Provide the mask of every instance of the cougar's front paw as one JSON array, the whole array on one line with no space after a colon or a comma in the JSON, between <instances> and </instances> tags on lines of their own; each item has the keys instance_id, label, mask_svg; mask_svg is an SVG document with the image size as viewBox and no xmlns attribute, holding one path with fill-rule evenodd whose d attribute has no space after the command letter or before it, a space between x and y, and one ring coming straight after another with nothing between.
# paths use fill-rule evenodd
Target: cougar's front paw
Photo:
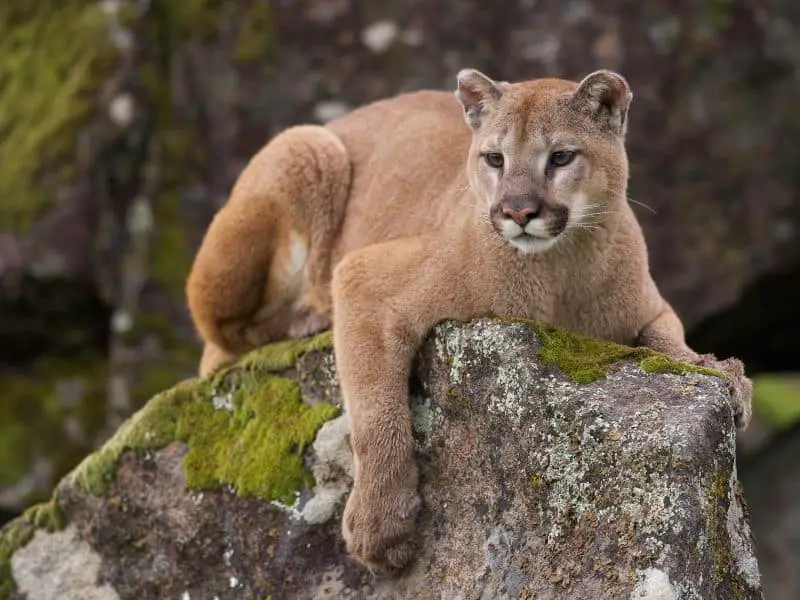
<instances>
[{"instance_id":1,"label":"cougar's front paw","mask_svg":"<svg viewBox=\"0 0 800 600\"><path fill-rule=\"evenodd\" d=\"M745 374L744 365L739 359L729 358L721 361L710 355L702 355L698 365L721 371L727 383L734 413L734 421L737 428L741 430L745 429L750 422L752 411L752 395L753 387L752 382Z\"/></svg>"},{"instance_id":2,"label":"cougar's front paw","mask_svg":"<svg viewBox=\"0 0 800 600\"><path fill-rule=\"evenodd\" d=\"M349 552L367 567L376 572L387 573L402 569L410 562L414 554L414 546L413 537L415 522L421 503L417 490L401 487L389 490L371 486L365 481L354 487L345 507L342 525L343 535Z\"/></svg>"}]
</instances>

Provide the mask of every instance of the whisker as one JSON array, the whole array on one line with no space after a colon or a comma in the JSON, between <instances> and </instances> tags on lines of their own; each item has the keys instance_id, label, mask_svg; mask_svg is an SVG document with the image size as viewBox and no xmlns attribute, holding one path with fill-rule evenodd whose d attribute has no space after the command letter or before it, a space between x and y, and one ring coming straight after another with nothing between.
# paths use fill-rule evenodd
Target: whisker
<instances>
[{"instance_id":1,"label":"whisker","mask_svg":"<svg viewBox=\"0 0 800 600\"><path fill-rule=\"evenodd\" d=\"M635 200L629 197L626 199L630 202L634 203L643 207L649 210L653 215L657 215L657 211L648 205L642 202Z\"/></svg>"},{"instance_id":2,"label":"whisker","mask_svg":"<svg viewBox=\"0 0 800 600\"><path fill-rule=\"evenodd\" d=\"M581 213L581 216L589 216L600 215L611 214L615 214L618 212L616 211L593 211L595 212L591 212Z\"/></svg>"},{"instance_id":3,"label":"whisker","mask_svg":"<svg viewBox=\"0 0 800 600\"><path fill-rule=\"evenodd\" d=\"M619 212L620 211L614 210L598 210L594 209L592 210L585 210L578 214L584 215L599 214L615 214Z\"/></svg>"}]
</instances>

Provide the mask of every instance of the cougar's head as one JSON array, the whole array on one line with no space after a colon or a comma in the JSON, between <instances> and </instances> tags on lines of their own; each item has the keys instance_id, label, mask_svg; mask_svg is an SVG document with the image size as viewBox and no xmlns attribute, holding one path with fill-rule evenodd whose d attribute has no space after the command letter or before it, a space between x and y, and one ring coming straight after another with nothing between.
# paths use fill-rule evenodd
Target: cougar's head
<instances>
[{"instance_id":1,"label":"cougar's head","mask_svg":"<svg viewBox=\"0 0 800 600\"><path fill-rule=\"evenodd\" d=\"M481 211L488 215L495 230L512 245L527 254L547 250L570 228L580 226L588 230L598 226L614 208L608 204L625 196L629 169L624 144L628 109L632 96L626 80L619 74L608 71L595 71L579 83L557 79L541 79L519 83L496 82L475 69L459 71L456 95L463 105L465 120L474 133L467 163L469 181Z\"/></svg>"}]
</instances>

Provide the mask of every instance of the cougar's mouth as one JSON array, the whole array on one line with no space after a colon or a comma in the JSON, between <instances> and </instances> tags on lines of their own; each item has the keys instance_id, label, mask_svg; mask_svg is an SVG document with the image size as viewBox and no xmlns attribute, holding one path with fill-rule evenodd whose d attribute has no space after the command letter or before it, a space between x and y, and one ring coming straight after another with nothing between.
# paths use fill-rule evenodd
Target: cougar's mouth
<instances>
[{"instance_id":1,"label":"cougar's mouth","mask_svg":"<svg viewBox=\"0 0 800 600\"><path fill-rule=\"evenodd\" d=\"M507 239L507 242L513 247L525 254L534 254L541 253L550 249L557 242L557 237L542 236L524 233L512 239Z\"/></svg>"},{"instance_id":2,"label":"cougar's mouth","mask_svg":"<svg viewBox=\"0 0 800 600\"><path fill-rule=\"evenodd\" d=\"M524 232L516 236L511 240L528 241L533 240L546 241L550 240L555 235L541 235L533 233Z\"/></svg>"},{"instance_id":3,"label":"cougar's mouth","mask_svg":"<svg viewBox=\"0 0 800 600\"><path fill-rule=\"evenodd\" d=\"M500 216L498 208L492 210L489 216L493 227L498 234L508 241L512 240L545 242L558 237L566 230L569 223L570 211L565 207L555 207L550 210L548 215L538 216L526 222L519 222L507 217Z\"/></svg>"},{"instance_id":4,"label":"cougar's mouth","mask_svg":"<svg viewBox=\"0 0 800 600\"><path fill-rule=\"evenodd\" d=\"M557 242L558 235L554 236L550 235L549 232L537 231L525 231L520 228L515 232L508 232L509 227L496 228L499 235L504 241L524 254L535 254L543 252L552 247Z\"/></svg>"},{"instance_id":5,"label":"cougar's mouth","mask_svg":"<svg viewBox=\"0 0 800 600\"><path fill-rule=\"evenodd\" d=\"M550 215L545 219L536 219L529 222L523 227L518 224L508 220L492 220L495 231L504 241L524 254L537 254L547 251L557 243L567 228L569 213L565 210L563 214Z\"/></svg>"}]
</instances>

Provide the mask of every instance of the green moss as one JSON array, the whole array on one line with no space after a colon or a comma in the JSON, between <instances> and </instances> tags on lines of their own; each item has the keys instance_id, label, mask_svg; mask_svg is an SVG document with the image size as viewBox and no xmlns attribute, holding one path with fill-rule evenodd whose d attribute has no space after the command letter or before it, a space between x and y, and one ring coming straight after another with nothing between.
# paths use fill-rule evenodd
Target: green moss
<instances>
[{"instance_id":1,"label":"green moss","mask_svg":"<svg viewBox=\"0 0 800 600\"><path fill-rule=\"evenodd\" d=\"M307 340L292 340L267 346L247 356L238 363L202 380L188 380L157 396L123 424L112 439L75 469L71 477L83 490L96 495L103 495L114 481L117 462L124 451L148 452L162 448L175 440L185 442L189 449L183 463L188 485L194 489L218 488L223 485L233 485L239 495L252 495L267 499L292 502L295 491L313 482L303 463L303 453L321 425L338 414L339 409L323 402L312 407L303 404L297 384L274 373L290 368L301 353L330 346L330 333Z\"/></svg>"},{"instance_id":2,"label":"green moss","mask_svg":"<svg viewBox=\"0 0 800 600\"><path fill-rule=\"evenodd\" d=\"M288 339L265 346L246 355L239 363L242 366L256 368L260 370L277 371L283 370L293 367L299 354L314 351L327 350L332 348L332 332L328 330L311 338Z\"/></svg>"},{"instance_id":3,"label":"green moss","mask_svg":"<svg viewBox=\"0 0 800 600\"><path fill-rule=\"evenodd\" d=\"M54 201L57 182L68 178L76 149L76 131L91 113L91 98L87 93L107 67L115 53L107 42L107 20L95 2L84 0L32 0L28 2L0 2L0 157L0 195L3 199L0 215L0 227L23 231L47 205Z\"/></svg>"},{"instance_id":4,"label":"green moss","mask_svg":"<svg viewBox=\"0 0 800 600\"><path fill-rule=\"evenodd\" d=\"M707 542L710 550L713 554L715 570L714 575L715 584L719 585L727 578L732 566L730 543L720 537L721 530L724 530L724 514L730 501L728 497L728 478L724 473L714 472L711 477L705 505L706 509L706 520L708 536Z\"/></svg>"},{"instance_id":5,"label":"green moss","mask_svg":"<svg viewBox=\"0 0 800 600\"><path fill-rule=\"evenodd\" d=\"M722 377L721 373L715 370L677 361L667 355L645 347L634 347L589 337L541 322L517 319L511 321L530 324L535 330L542 344L538 354L542 360L557 365L569 378L578 383L587 384L605 376L610 369L622 361L628 359L638 360L640 368L647 373L665 373L680 374L695 373Z\"/></svg>"},{"instance_id":6,"label":"green moss","mask_svg":"<svg viewBox=\"0 0 800 600\"><path fill-rule=\"evenodd\" d=\"M188 443L190 449L183 463L188 485L195 489L217 488L221 483L232 484L240 495L252 495L293 504L295 491L314 484L312 476L304 467L303 454L321 425L338 414L337 407L323 403L310 407L303 404L299 387L291 380L276 376L246 377L238 381L232 399L233 411L216 410L210 402L194 402L188 405L179 419L176 437Z\"/></svg>"},{"instance_id":7,"label":"green moss","mask_svg":"<svg viewBox=\"0 0 800 600\"><path fill-rule=\"evenodd\" d=\"M193 401L197 385L196 381L188 380L154 397L141 409L123 423L112 438L97 451L85 458L69 476L82 490L95 495L103 495L114 481L116 465L122 453L129 449L142 452L163 448L175 439L175 430L184 404Z\"/></svg>"},{"instance_id":8,"label":"green moss","mask_svg":"<svg viewBox=\"0 0 800 600\"><path fill-rule=\"evenodd\" d=\"M800 374L765 374L757 376L753 379L754 385L754 412L762 420L778 428L785 428L800 419Z\"/></svg>"},{"instance_id":9,"label":"green moss","mask_svg":"<svg viewBox=\"0 0 800 600\"><path fill-rule=\"evenodd\" d=\"M6 600L15 590L15 585L12 573L11 560L14 553L25 546L31 540L38 529L53 532L61 530L67 525L56 498L53 500L31 507L20 516L4 526L0 531L0 600Z\"/></svg>"},{"instance_id":10,"label":"green moss","mask_svg":"<svg viewBox=\"0 0 800 600\"><path fill-rule=\"evenodd\" d=\"M539 354L541 359L558 365L570 378L579 383L589 383L605 375L611 366L626 358L642 358L651 352L642 348L634 348L580 335L543 323L536 323L535 328L542 344Z\"/></svg>"},{"instance_id":11,"label":"green moss","mask_svg":"<svg viewBox=\"0 0 800 600\"><path fill-rule=\"evenodd\" d=\"M32 506L25 510L22 516L37 529L41 529L51 533L62 530L66 525L66 520L56 497L52 499Z\"/></svg>"},{"instance_id":12,"label":"green moss","mask_svg":"<svg viewBox=\"0 0 800 600\"><path fill-rule=\"evenodd\" d=\"M19 518L9 523L0 530L0 600L6 600L16 589L11 566L11 559L14 553L19 549L24 547L32 539L36 529L25 519Z\"/></svg>"},{"instance_id":13,"label":"green moss","mask_svg":"<svg viewBox=\"0 0 800 600\"><path fill-rule=\"evenodd\" d=\"M108 367L104 359L96 356L68 360L49 358L41 359L27 375L4 376L0 381L4 392L4 401L0 407L0 486L14 485L30 473L34 460L45 458L52 464L52 481L35 490L26 500L30 503L44 500L55 482L75 468L93 448L94 440L106 423ZM247 356L235 367L222 371L206 382L190 382L177 385L183 372L195 372L199 349L180 340L164 317L142 313L125 341L134 345L140 344L147 335L156 335L163 346L159 361L140 365L132 396L136 407L143 405L148 398L153 398L146 406L127 421L113 439L94 455L90 465L84 464L82 474L87 488L102 493L110 481L103 480L104 474L112 471L120 454L126 447L149 448L162 447L174 439L182 404L197 396L208 402L214 388L226 389L243 376L241 366L255 374L290 368L299 354L308 350L329 348L331 344L330 332L309 340L292 340L268 346ZM65 424L70 421L78 424L83 436L78 440L71 438Z\"/></svg>"},{"instance_id":14,"label":"green moss","mask_svg":"<svg viewBox=\"0 0 800 600\"><path fill-rule=\"evenodd\" d=\"M640 368L647 373L665 373L681 375L693 373L708 375L718 377L722 377L722 373L717 370L677 361L666 355L654 355L640 361Z\"/></svg>"}]
</instances>

